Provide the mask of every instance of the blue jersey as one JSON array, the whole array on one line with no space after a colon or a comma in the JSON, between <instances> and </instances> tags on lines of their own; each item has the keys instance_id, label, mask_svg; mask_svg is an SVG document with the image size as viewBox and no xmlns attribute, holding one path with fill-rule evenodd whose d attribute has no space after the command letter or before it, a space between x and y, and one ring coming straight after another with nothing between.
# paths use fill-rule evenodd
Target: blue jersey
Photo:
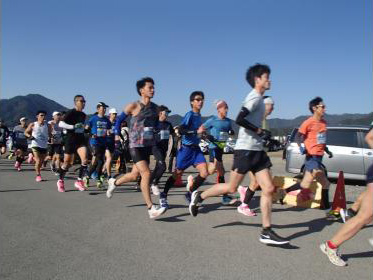
<instances>
[{"instance_id":1,"label":"blue jersey","mask_svg":"<svg viewBox=\"0 0 373 280\"><path fill-rule=\"evenodd\" d=\"M213 136L215 141L220 142L225 142L227 141L229 136L228 133L230 130L234 130L232 128L232 120L228 118L222 119L221 119L216 116L211 116L203 125L208 131L209 134ZM210 142L209 147L210 148L214 148L218 147L214 144Z\"/></svg>"},{"instance_id":2,"label":"blue jersey","mask_svg":"<svg viewBox=\"0 0 373 280\"><path fill-rule=\"evenodd\" d=\"M181 125L182 126L186 129L190 131L194 131L196 133L192 135L182 135L182 144L187 145L197 145L200 143L200 139L197 135L197 131L200 126L201 126L202 122L200 113L196 113L192 111L188 111L182 120Z\"/></svg>"},{"instance_id":3,"label":"blue jersey","mask_svg":"<svg viewBox=\"0 0 373 280\"><path fill-rule=\"evenodd\" d=\"M109 119L105 116L104 117L100 117L97 115L93 115L89 120L87 124L91 129L91 133L92 137L90 140L90 144L93 145L106 145L107 131L112 128L111 127L111 123Z\"/></svg>"}]
</instances>

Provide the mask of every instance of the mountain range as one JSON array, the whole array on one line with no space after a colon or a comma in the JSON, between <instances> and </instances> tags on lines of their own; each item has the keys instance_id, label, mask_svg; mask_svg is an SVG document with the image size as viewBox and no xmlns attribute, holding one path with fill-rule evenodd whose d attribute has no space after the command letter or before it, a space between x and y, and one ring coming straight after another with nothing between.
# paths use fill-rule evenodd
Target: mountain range
<instances>
[{"instance_id":1,"label":"mountain range","mask_svg":"<svg viewBox=\"0 0 373 280\"><path fill-rule=\"evenodd\" d=\"M26 117L30 120L35 119L36 112L41 109L45 110L47 113L47 119L51 119L53 111L66 111L67 108L50 99L47 98L39 94L29 94L25 96L18 96L8 99L4 99L0 100L0 118L10 127L16 125L21 117ZM329 126L344 125L370 125L373 120L373 112L368 114L350 114L332 115L326 114L325 118ZM291 129L300 125L310 115L305 115L303 116L299 116L293 119L286 119L274 118L268 120L270 129L271 128L273 135L287 135ZM177 114L169 116L169 121L174 125L180 124L182 116ZM210 116L202 117L203 122ZM235 124L233 129L237 131L238 128Z\"/></svg>"}]
</instances>

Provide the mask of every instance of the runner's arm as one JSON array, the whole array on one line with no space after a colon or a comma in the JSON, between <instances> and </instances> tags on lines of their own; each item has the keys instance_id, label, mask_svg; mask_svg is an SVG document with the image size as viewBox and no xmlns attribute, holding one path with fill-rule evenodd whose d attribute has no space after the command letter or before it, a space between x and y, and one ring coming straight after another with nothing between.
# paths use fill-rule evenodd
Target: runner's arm
<instances>
[{"instance_id":1,"label":"runner's arm","mask_svg":"<svg viewBox=\"0 0 373 280\"><path fill-rule=\"evenodd\" d=\"M72 125L68 124L63 121L60 121L59 123L59 127L69 130L73 130L74 129L74 125Z\"/></svg>"},{"instance_id":2,"label":"runner's arm","mask_svg":"<svg viewBox=\"0 0 373 280\"><path fill-rule=\"evenodd\" d=\"M31 138L32 136L32 131L34 124L32 123L30 123L26 129L24 133L27 138Z\"/></svg>"},{"instance_id":3,"label":"runner's arm","mask_svg":"<svg viewBox=\"0 0 373 280\"><path fill-rule=\"evenodd\" d=\"M258 134L262 133L261 132L261 129L256 126L244 118L251 113L250 112L246 107L242 107L236 119L236 124L245 128L246 129L253 131Z\"/></svg>"}]
</instances>

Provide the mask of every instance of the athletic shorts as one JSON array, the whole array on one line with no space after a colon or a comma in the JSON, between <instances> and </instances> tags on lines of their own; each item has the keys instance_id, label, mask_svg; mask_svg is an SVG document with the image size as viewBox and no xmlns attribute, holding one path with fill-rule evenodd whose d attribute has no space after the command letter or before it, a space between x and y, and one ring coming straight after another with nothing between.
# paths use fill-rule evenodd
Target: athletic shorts
<instances>
[{"instance_id":1,"label":"athletic shorts","mask_svg":"<svg viewBox=\"0 0 373 280\"><path fill-rule=\"evenodd\" d=\"M91 144L90 146L91 150L93 156L98 156L103 157L105 156L105 152L106 148L104 145Z\"/></svg>"},{"instance_id":2,"label":"athletic shorts","mask_svg":"<svg viewBox=\"0 0 373 280\"><path fill-rule=\"evenodd\" d=\"M213 163L215 158L218 162L222 162L223 150L217 147L218 148L209 149L209 162Z\"/></svg>"},{"instance_id":3,"label":"athletic shorts","mask_svg":"<svg viewBox=\"0 0 373 280\"><path fill-rule=\"evenodd\" d=\"M366 179L366 183L368 184L373 183L373 163L368 169L366 177L367 177Z\"/></svg>"},{"instance_id":4,"label":"athletic shorts","mask_svg":"<svg viewBox=\"0 0 373 280\"><path fill-rule=\"evenodd\" d=\"M83 147L87 147L87 142L83 134L78 136L74 137L66 137L65 146L65 153L68 154L75 154L78 148Z\"/></svg>"},{"instance_id":5,"label":"athletic shorts","mask_svg":"<svg viewBox=\"0 0 373 280\"><path fill-rule=\"evenodd\" d=\"M14 146L14 150L18 150L18 149L24 152L27 152L28 150L28 146L26 145L15 144Z\"/></svg>"},{"instance_id":6,"label":"athletic shorts","mask_svg":"<svg viewBox=\"0 0 373 280\"><path fill-rule=\"evenodd\" d=\"M206 161L202 151L201 150L198 145L182 145L178 151L176 159L176 169L180 170L184 170L191 166L195 166L202 163L206 163Z\"/></svg>"},{"instance_id":7,"label":"athletic shorts","mask_svg":"<svg viewBox=\"0 0 373 280\"><path fill-rule=\"evenodd\" d=\"M106 145L106 151L107 149L110 153L114 153L115 149L115 143L113 142L107 142Z\"/></svg>"},{"instance_id":8,"label":"athletic shorts","mask_svg":"<svg viewBox=\"0 0 373 280\"><path fill-rule=\"evenodd\" d=\"M33 147L31 148L33 153L37 153L42 155L47 154L47 148Z\"/></svg>"},{"instance_id":9,"label":"athletic shorts","mask_svg":"<svg viewBox=\"0 0 373 280\"><path fill-rule=\"evenodd\" d=\"M304 169L306 171L313 172L313 170L323 170L324 168L323 163L322 165L322 160L323 156L315 156L307 155L305 160Z\"/></svg>"},{"instance_id":10,"label":"athletic shorts","mask_svg":"<svg viewBox=\"0 0 373 280\"><path fill-rule=\"evenodd\" d=\"M63 148L62 144L50 144L48 147L48 155L52 157L55 154L62 155L63 153Z\"/></svg>"},{"instance_id":11,"label":"athletic shorts","mask_svg":"<svg viewBox=\"0 0 373 280\"><path fill-rule=\"evenodd\" d=\"M152 146L147 146L149 147L141 147L131 148L129 149L130 153L131 156L134 163L135 163L146 160L149 165L150 160L150 156L152 152Z\"/></svg>"},{"instance_id":12,"label":"athletic shorts","mask_svg":"<svg viewBox=\"0 0 373 280\"><path fill-rule=\"evenodd\" d=\"M233 171L237 171L240 174L245 174L250 171L255 174L260 171L265 169L269 169L272 165L270 159L265 151L238 150L234 150L234 157L232 169Z\"/></svg>"}]
</instances>

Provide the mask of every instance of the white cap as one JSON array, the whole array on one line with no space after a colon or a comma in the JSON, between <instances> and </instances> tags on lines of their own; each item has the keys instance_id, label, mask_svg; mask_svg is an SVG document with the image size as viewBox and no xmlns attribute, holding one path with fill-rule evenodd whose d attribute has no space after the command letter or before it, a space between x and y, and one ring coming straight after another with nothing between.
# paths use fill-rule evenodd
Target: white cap
<instances>
[{"instance_id":1,"label":"white cap","mask_svg":"<svg viewBox=\"0 0 373 280\"><path fill-rule=\"evenodd\" d=\"M25 117L21 117L19 121L22 122L20 121L27 120L27 118Z\"/></svg>"},{"instance_id":2,"label":"white cap","mask_svg":"<svg viewBox=\"0 0 373 280\"><path fill-rule=\"evenodd\" d=\"M111 108L110 107L109 114L117 114L117 112L116 108Z\"/></svg>"},{"instance_id":3,"label":"white cap","mask_svg":"<svg viewBox=\"0 0 373 280\"><path fill-rule=\"evenodd\" d=\"M273 99L269 96L268 96L264 98L264 104L274 104L274 103Z\"/></svg>"},{"instance_id":4,"label":"white cap","mask_svg":"<svg viewBox=\"0 0 373 280\"><path fill-rule=\"evenodd\" d=\"M56 111L54 111L52 115L53 117L58 114L62 114L60 112Z\"/></svg>"}]
</instances>

